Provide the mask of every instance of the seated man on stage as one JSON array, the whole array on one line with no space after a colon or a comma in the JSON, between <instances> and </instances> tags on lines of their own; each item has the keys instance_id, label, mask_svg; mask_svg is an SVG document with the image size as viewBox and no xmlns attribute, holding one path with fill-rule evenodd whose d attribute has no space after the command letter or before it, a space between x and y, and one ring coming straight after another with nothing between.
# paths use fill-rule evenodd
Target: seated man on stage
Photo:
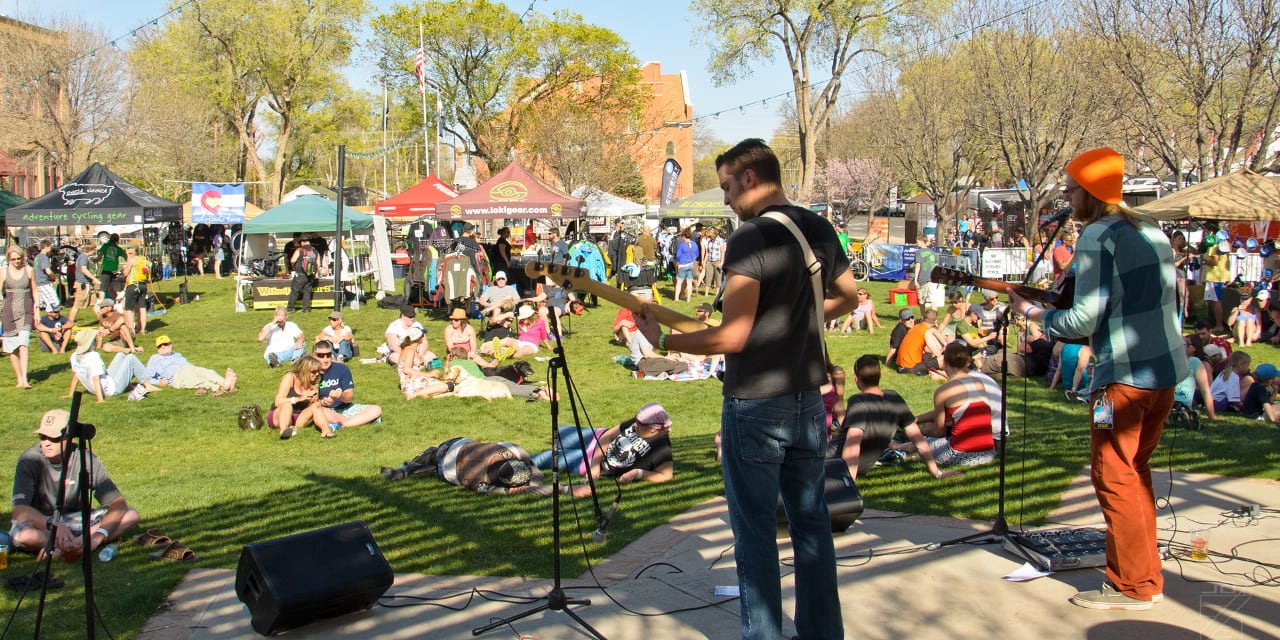
<instances>
[{"instance_id":1,"label":"seated man on stage","mask_svg":"<svg viewBox=\"0 0 1280 640\"><path fill-rule=\"evenodd\" d=\"M55 409L45 413L36 432L39 436L40 442L29 447L20 455L14 479L10 537L15 549L42 554L49 540L49 531L56 506L58 485L65 465L67 484L62 513L55 535L53 555L73 560L83 549L81 504L77 480L81 467L77 444L64 435L71 415L65 410ZM139 513L130 507L96 455L89 454L89 477L94 496L101 507L90 512L90 552L118 538L137 525Z\"/></svg>"},{"instance_id":2,"label":"seated man on stage","mask_svg":"<svg viewBox=\"0 0 1280 640\"><path fill-rule=\"evenodd\" d=\"M935 390L933 411L919 414L917 421L938 464L968 466L988 463L995 459L994 427L1001 402L999 391L985 374L971 371L972 362L967 345L957 342L948 345L944 352L943 363L948 380ZM910 450L914 445L908 444L903 449Z\"/></svg>"},{"instance_id":3,"label":"seated man on stage","mask_svg":"<svg viewBox=\"0 0 1280 640\"><path fill-rule=\"evenodd\" d=\"M930 448L905 400L896 391L880 389L881 369L877 355L862 355L855 363L854 376L859 393L849 397L844 420L828 447L828 457L840 457L844 459L853 478L870 471L886 449L890 448L895 435L900 429L915 447L930 474L939 479L960 473L956 471L942 472L934 459Z\"/></svg>"}]
</instances>

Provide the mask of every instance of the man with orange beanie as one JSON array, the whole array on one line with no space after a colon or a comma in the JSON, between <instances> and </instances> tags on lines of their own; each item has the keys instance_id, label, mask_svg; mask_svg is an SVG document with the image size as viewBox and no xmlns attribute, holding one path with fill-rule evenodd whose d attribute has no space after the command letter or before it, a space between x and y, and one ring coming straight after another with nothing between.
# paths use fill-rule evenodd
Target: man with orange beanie
<instances>
[{"instance_id":1,"label":"man with orange beanie","mask_svg":"<svg viewBox=\"0 0 1280 640\"><path fill-rule=\"evenodd\" d=\"M1046 311L1011 292L1011 307L1031 320L1042 321L1049 338L1088 338L1097 358L1091 402L1091 479L1106 522L1106 580L1099 590L1081 591L1070 602L1091 609L1147 610L1163 597L1162 567L1157 548L1155 509L1149 460L1160 439L1173 402L1174 387L1189 371L1176 316L1174 257L1168 240L1155 221L1126 207L1122 201L1124 158L1108 147L1087 151L1067 164L1064 195L1082 226L1075 256L1077 278L1074 305L1069 309Z\"/></svg>"}]
</instances>

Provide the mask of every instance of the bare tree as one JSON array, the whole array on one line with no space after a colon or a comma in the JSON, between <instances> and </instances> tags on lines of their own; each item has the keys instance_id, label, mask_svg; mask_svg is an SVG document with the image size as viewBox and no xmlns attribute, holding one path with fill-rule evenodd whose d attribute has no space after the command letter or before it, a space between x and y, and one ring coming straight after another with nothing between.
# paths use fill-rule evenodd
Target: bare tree
<instances>
[{"instance_id":1,"label":"bare tree","mask_svg":"<svg viewBox=\"0 0 1280 640\"><path fill-rule=\"evenodd\" d=\"M843 79L850 66L877 38L890 20L914 4L873 0L744 0L733 2L718 0L695 0L691 9L703 18L702 32L712 40L714 57L707 66L721 84L749 75L756 60L772 60L780 49L791 71L799 170L797 199L809 199L817 162L816 148L819 135L827 125L844 86Z\"/></svg>"},{"instance_id":2,"label":"bare tree","mask_svg":"<svg viewBox=\"0 0 1280 640\"><path fill-rule=\"evenodd\" d=\"M1181 182L1184 171L1193 167L1202 179L1229 171L1243 162L1242 155L1260 130L1268 139L1278 105L1273 72L1280 38L1280 11L1275 0L1079 0L1080 30L1094 41L1090 58L1119 76L1134 100L1118 112L1127 122L1144 154L1147 148Z\"/></svg>"},{"instance_id":3,"label":"bare tree","mask_svg":"<svg viewBox=\"0 0 1280 640\"><path fill-rule=\"evenodd\" d=\"M71 18L55 18L46 28L32 27L22 36L10 35L0 40L0 73L5 79L5 116L0 134L6 151L17 158L34 153L45 154L64 176L73 174L91 162L102 147L124 128L129 88L126 59L123 53L107 45L109 37L98 28L82 20Z\"/></svg>"}]
</instances>

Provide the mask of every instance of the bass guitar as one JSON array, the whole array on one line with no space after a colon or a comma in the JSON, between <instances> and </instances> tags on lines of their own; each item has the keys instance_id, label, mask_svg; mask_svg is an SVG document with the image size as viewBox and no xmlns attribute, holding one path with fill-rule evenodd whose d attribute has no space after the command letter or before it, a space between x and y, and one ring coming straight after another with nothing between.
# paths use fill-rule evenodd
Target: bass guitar
<instances>
[{"instance_id":1,"label":"bass guitar","mask_svg":"<svg viewBox=\"0 0 1280 640\"><path fill-rule=\"evenodd\" d=\"M938 266L931 270L931 281L946 285L970 286L999 291L1005 293L1012 291L1026 299L1059 308L1062 299L1060 295L1054 292L1006 282L999 280L977 277L959 270Z\"/></svg>"},{"instance_id":2,"label":"bass guitar","mask_svg":"<svg viewBox=\"0 0 1280 640\"><path fill-rule=\"evenodd\" d=\"M696 319L637 297L614 287L603 284L592 279L588 270L563 264L538 261L533 261L525 265L524 272L532 279L544 277L553 284L572 290L582 290L637 313L645 310L661 324L684 333L699 331L708 328L706 324Z\"/></svg>"}]
</instances>

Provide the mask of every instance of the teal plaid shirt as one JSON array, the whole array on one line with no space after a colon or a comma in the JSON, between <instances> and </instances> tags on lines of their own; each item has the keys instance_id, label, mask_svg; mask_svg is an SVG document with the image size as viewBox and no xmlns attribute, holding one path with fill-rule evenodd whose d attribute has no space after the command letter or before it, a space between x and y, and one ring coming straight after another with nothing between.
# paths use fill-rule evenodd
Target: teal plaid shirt
<instances>
[{"instance_id":1,"label":"teal plaid shirt","mask_svg":"<svg viewBox=\"0 0 1280 640\"><path fill-rule=\"evenodd\" d=\"M1189 370L1176 313L1174 260L1168 240L1157 224L1131 225L1122 215L1110 215L1086 226L1080 234L1074 260L1077 275L1074 303L1070 309L1047 311L1043 317L1046 333L1051 337L1077 338L1087 337L1097 360L1093 380L1094 389L1114 382L1145 389L1171 388L1188 375Z\"/></svg>"}]
</instances>

